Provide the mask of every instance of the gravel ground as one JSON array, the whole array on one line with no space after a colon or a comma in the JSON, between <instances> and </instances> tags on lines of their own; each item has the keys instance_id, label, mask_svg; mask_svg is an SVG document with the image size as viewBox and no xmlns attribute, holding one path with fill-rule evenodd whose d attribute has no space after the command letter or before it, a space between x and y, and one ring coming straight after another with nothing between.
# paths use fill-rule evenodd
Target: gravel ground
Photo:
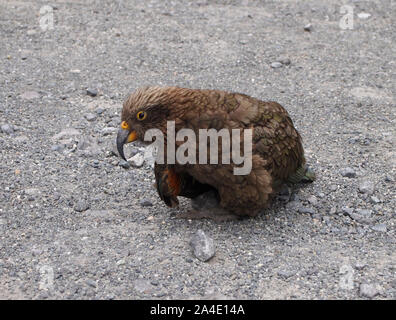
<instances>
[{"instance_id":1,"label":"gravel ground","mask_svg":"<svg viewBox=\"0 0 396 320\"><path fill-rule=\"evenodd\" d=\"M0 0L0 158L0 298L13 299L198 299L205 298L248 299L396 299L395 127L396 1L349 1L354 10L352 30L340 28L342 1L204 1L26 1ZM160 202L153 187L153 171L147 160L140 168L127 168L113 152L123 98L136 88L145 85L175 85L196 88L211 88L242 92L266 100L275 100L286 107L303 137L308 162L317 174L317 182L295 189L291 202L277 201L257 218L219 223L209 220L185 220L176 217L190 207L189 201L183 201L180 209L169 209ZM213 240L215 255L205 263L194 256L191 240L201 228L205 238ZM144 153L143 145L127 145L128 154ZM45 5L52 5L53 13L39 10Z\"/></svg>"}]
</instances>

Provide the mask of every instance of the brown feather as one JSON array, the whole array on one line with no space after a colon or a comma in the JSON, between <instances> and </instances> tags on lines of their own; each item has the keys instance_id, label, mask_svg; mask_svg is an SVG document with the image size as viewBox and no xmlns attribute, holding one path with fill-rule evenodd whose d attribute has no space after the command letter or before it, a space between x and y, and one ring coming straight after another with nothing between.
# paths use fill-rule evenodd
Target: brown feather
<instances>
[{"instance_id":1,"label":"brown feather","mask_svg":"<svg viewBox=\"0 0 396 320\"><path fill-rule=\"evenodd\" d=\"M208 129L213 128L219 130L223 128L231 129L236 128L244 129L254 128L252 170L248 176L235 176L233 172L234 164L214 165L206 164L184 165L176 164L171 167L178 176L182 186L177 195L170 192L172 183L164 183L164 172L168 172L169 168L165 165L156 167L157 188L161 197L168 205L177 202L177 196L186 195L195 196L194 189L201 191L207 188L214 188L218 193L223 207L236 214L254 216L263 208L267 206L270 196L274 192L273 181L285 181L299 168L304 165L305 161L301 138L287 112L281 105L275 102L265 102L243 94L212 90L197 90L174 87L146 87L138 90L129 96L123 105L122 120L127 121L130 127L136 130L140 139L144 136L144 132L151 128L159 128L166 136L166 120L176 120L176 130L187 128L194 129L198 138L198 130L203 128ZM135 114L141 110L146 110L148 114L147 121L137 121ZM219 147L219 159L222 151Z\"/></svg>"}]
</instances>

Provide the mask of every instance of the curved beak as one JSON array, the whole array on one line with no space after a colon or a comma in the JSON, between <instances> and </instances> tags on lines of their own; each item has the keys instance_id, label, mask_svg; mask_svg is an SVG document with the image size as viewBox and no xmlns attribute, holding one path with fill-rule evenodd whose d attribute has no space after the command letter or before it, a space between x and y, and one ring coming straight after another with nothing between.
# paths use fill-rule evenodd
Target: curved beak
<instances>
[{"instance_id":1,"label":"curved beak","mask_svg":"<svg viewBox=\"0 0 396 320\"><path fill-rule=\"evenodd\" d=\"M117 147L118 152L122 159L126 161L126 158L124 154L124 148L123 148L125 144L136 140L137 139L137 135L135 131L129 131L128 129L120 128L118 132L116 141Z\"/></svg>"}]
</instances>

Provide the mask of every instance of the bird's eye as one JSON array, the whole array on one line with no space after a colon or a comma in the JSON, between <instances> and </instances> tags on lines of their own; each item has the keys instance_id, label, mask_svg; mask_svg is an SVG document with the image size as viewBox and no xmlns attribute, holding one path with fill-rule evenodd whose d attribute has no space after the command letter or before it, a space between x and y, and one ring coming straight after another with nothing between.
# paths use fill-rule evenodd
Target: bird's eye
<instances>
[{"instance_id":1,"label":"bird's eye","mask_svg":"<svg viewBox=\"0 0 396 320\"><path fill-rule=\"evenodd\" d=\"M144 111L139 111L136 116L138 120L142 121L143 120L147 117L147 113Z\"/></svg>"}]
</instances>

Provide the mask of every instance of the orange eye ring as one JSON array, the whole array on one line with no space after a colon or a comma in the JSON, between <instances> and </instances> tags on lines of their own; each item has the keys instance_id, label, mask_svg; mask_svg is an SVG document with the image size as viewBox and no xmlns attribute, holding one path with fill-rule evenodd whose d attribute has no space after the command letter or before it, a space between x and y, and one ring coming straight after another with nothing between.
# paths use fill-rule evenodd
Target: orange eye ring
<instances>
[{"instance_id":1,"label":"orange eye ring","mask_svg":"<svg viewBox=\"0 0 396 320\"><path fill-rule=\"evenodd\" d=\"M144 111L139 111L136 116L139 121L141 121L145 119L146 119L147 115L148 114Z\"/></svg>"},{"instance_id":2,"label":"orange eye ring","mask_svg":"<svg viewBox=\"0 0 396 320\"><path fill-rule=\"evenodd\" d=\"M129 129L129 126L127 122L126 121L122 121L121 126L122 129Z\"/></svg>"}]
</instances>

